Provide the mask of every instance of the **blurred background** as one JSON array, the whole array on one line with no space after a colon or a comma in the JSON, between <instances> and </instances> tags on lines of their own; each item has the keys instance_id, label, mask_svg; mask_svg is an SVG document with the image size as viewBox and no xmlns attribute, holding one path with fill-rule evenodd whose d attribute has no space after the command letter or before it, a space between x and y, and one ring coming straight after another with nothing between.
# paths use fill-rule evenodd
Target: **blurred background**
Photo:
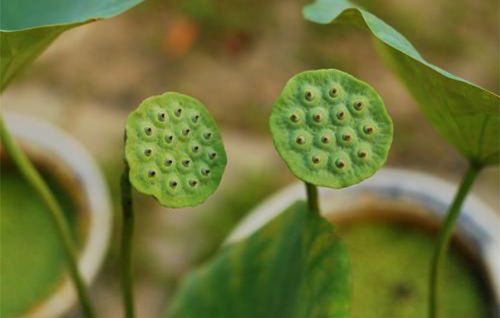
<instances>
[{"instance_id":1,"label":"blurred background","mask_svg":"<svg viewBox=\"0 0 500 318\"><path fill-rule=\"evenodd\" d=\"M219 190L200 208L171 211L161 207L151 199L137 194L136 285L140 317L154 317L163 309L184 274L208 258L217 248L234 225L259 201L294 179L273 148L267 122L271 107L288 78L301 71L320 68L336 68L350 73L374 86L384 99L395 126L394 142L387 165L427 172L457 183L467 163L431 128L404 87L376 56L367 32L347 26L317 26L303 20L301 10L306 1L272 0L149 0L119 17L83 26L65 33L30 67L16 79L2 97L2 108L48 120L78 139L97 159L107 178L118 214L118 184L122 166L122 137L126 116L146 97L168 91L176 91L194 96L206 105L220 124L228 153L229 163ZM495 92L499 92L499 0L358 0L357 2L403 33L427 59L452 73ZM117 282L117 240L115 236L106 265L93 289L94 297L103 317L117 317L120 310L120 295ZM498 168L488 168L481 175L472 192L498 210L500 185ZM79 317L75 311L68 317Z\"/></svg>"}]
</instances>

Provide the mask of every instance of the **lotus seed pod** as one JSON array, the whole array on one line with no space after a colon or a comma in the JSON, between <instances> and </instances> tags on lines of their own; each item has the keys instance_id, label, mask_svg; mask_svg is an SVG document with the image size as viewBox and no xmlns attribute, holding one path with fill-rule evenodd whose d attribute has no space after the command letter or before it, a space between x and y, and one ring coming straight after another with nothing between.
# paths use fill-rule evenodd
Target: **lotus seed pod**
<instances>
[{"instance_id":1,"label":"lotus seed pod","mask_svg":"<svg viewBox=\"0 0 500 318\"><path fill-rule=\"evenodd\" d=\"M125 157L130 167L130 180L133 186L141 193L154 196L164 207L176 208L201 204L215 191L219 184L227 162L227 158L219 130L213 118L199 101L191 97L177 93L170 92L148 98L134 111L129 115L126 125Z\"/></svg>"},{"instance_id":2,"label":"lotus seed pod","mask_svg":"<svg viewBox=\"0 0 500 318\"><path fill-rule=\"evenodd\" d=\"M303 72L290 79L273 106L270 122L270 127L275 147L294 175L304 181L315 185L336 188L346 187L358 183L374 174L385 163L392 140L393 128L391 119L385 109L382 99L372 87L346 73L334 69Z\"/></svg>"}]
</instances>

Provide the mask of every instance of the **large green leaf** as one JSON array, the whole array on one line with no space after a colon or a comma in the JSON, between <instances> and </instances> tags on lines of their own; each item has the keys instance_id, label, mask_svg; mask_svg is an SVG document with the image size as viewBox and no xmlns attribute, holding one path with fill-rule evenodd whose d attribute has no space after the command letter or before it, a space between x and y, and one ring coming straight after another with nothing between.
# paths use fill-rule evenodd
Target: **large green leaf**
<instances>
[{"instance_id":1,"label":"large green leaf","mask_svg":"<svg viewBox=\"0 0 500 318\"><path fill-rule=\"evenodd\" d=\"M0 91L4 90L7 85L22 67L30 63L47 48L49 44L63 32L73 27L101 19L111 17L121 13L141 2L143 0L76 0L72 1L62 0L2 0L0 11Z\"/></svg>"},{"instance_id":2,"label":"large green leaf","mask_svg":"<svg viewBox=\"0 0 500 318\"><path fill-rule=\"evenodd\" d=\"M500 132L500 101L498 95L447 72L423 59L419 53L406 38L374 15L345 0L318 0L304 8L304 16L307 20L321 24L336 23L344 23L351 24L368 29L375 37L378 51L389 65L400 77L420 105L422 110L437 131L472 163L479 165L494 165L500 162L499 142Z\"/></svg>"},{"instance_id":3,"label":"large green leaf","mask_svg":"<svg viewBox=\"0 0 500 318\"><path fill-rule=\"evenodd\" d=\"M349 264L345 249L333 232L333 226L322 218L309 212L304 202L296 202L283 213L245 240L228 246L223 250L210 262L188 276L181 286L169 310L168 318L186 318L199 317L222 318L339 318L348 317L350 305L351 283Z\"/></svg>"}]
</instances>

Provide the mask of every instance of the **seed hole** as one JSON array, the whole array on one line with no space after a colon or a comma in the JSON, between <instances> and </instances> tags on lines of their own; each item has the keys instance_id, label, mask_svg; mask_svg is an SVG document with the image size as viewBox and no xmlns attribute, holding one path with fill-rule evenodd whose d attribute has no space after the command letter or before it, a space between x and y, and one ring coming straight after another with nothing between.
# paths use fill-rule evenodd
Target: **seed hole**
<instances>
[{"instance_id":1,"label":"seed hole","mask_svg":"<svg viewBox=\"0 0 500 318\"><path fill-rule=\"evenodd\" d=\"M298 136L296 139L296 143L300 145L304 144L306 140L304 136Z\"/></svg>"},{"instance_id":2,"label":"seed hole","mask_svg":"<svg viewBox=\"0 0 500 318\"><path fill-rule=\"evenodd\" d=\"M173 160L171 159L166 159L165 161L165 165L169 167L172 166L173 162Z\"/></svg>"},{"instance_id":3,"label":"seed hole","mask_svg":"<svg viewBox=\"0 0 500 318\"><path fill-rule=\"evenodd\" d=\"M290 120L293 122L297 123L299 120L299 116L295 114L293 114L290 116Z\"/></svg>"},{"instance_id":4,"label":"seed hole","mask_svg":"<svg viewBox=\"0 0 500 318\"><path fill-rule=\"evenodd\" d=\"M188 136L189 135L191 130L188 128L186 128L182 130L182 134L185 136Z\"/></svg>"},{"instance_id":5,"label":"seed hole","mask_svg":"<svg viewBox=\"0 0 500 318\"><path fill-rule=\"evenodd\" d=\"M203 135L203 137L207 140L211 138L212 134L211 132L205 132Z\"/></svg>"},{"instance_id":6,"label":"seed hole","mask_svg":"<svg viewBox=\"0 0 500 318\"><path fill-rule=\"evenodd\" d=\"M322 118L320 114L315 114L313 117L313 118L316 122L320 122Z\"/></svg>"},{"instance_id":7,"label":"seed hole","mask_svg":"<svg viewBox=\"0 0 500 318\"><path fill-rule=\"evenodd\" d=\"M172 188L173 188L177 187L178 183L177 181L173 180L172 179L169 183Z\"/></svg>"},{"instance_id":8,"label":"seed hole","mask_svg":"<svg viewBox=\"0 0 500 318\"><path fill-rule=\"evenodd\" d=\"M321 161L319 157L317 156L313 156L312 158L312 162L315 164L319 164Z\"/></svg>"},{"instance_id":9,"label":"seed hole","mask_svg":"<svg viewBox=\"0 0 500 318\"><path fill-rule=\"evenodd\" d=\"M144 153L146 156L150 156L152 153L152 149L148 149L150 148L146 149L145 149Z\"/></svg>"},{"instance_id":10,"label":"seed hole","mask_svg":"<svg viewBox=\"0 0 500 318\"><path fill-rule=\"evenodd\" d=\"M358 157L361 158L365 158L367 155L368 154L364 151L359 151L358 153Z\"/></svg>"},{"instance_id":11,"label":"seed hole","mask_svg":"<svg viewBox=\"0 0 500 318\"><path fill-rule=\"evenodd\" d=\"M146 135L151 136L153 131L151 127L145 127L144 130Z\"/></svg>"},{"instance_id":12,"label":"seed hole","mask_svg":"<svg viewBox=\"0 0 500 318\"><path fill-rule=\"evenodd\" d=\"M314 97L313 94L310 90L306 90L304 96L306 100L311 101L312 101Z\"/></svg>"},{"instance_id":13,"label":"seed hole","mask_svg":"<svg viewBox=\"0 0 500 318\"><path fill-rule=\"evenodd\" d=\"M209 159L213 160L216 156L217 155L216 152L211 152L208 154L209 158Z\"/></svg>"},{"instance_id":14,"label":"seed hole","mask_svg":"<svg viewBox=\"0 0 500 318\"><path fill-rule=\"evenodd\" d=\"M200 117L199 115L194 115L192 118L192 122L195 123L197 123Z\"/></svg>"},{"instance_id":15,"label":"seed hole","mask_svg":"<svg viewBox=\"0 0 500 318\"><path fill-rule=\"evenodd\" d=\"M324 136L321 138L321 142L325 144L329 143L330 139L328 136Z\"/></svg>"},{"instance_id":16,"label":"seed hole","mask_svg":"<svg viewBox=\"0 0 500 318\"><path fill-rule=\"evenodd\" d=\"M151 177L155 177L156 175L156 171L152 170L151 169L148 173L148 176Z\"/></svg>"},{"instance_id":17,"label":"seed hole","mask_svg":"<svg viewBox=\"0 0 500 318\"><path fill-rule=\"evenodd\" d=\"M367 134L372 134L374 130L375 129L371 126L364 126L363 131Z\"/></svg>"},{"instance_id":18,"label":"seed hole","mask_svg":"<svg viewBox=\"0 0 500 318\"><path fill-rule=\"evenodd\" d=\"M173 135L169 135L165 136L165 138L166 142L171 143L173 141L174 137Z\"/></svg>"},{"instance_id":19,"label":"seed hole","mask_svg":"<svg viewBox=\"0 0 500 318\"><path fill-rule=\"evenodd\" d=\"M199 151L200 147L198 146L193 146L192 149L193 152L197 153Z\"/></svg>"},{"instance_id":20,"label":"seed hole","mask_svg":"<svg viewBox=\"0 0 500 318\"><path fill-rule=\"evenodd\" d=\"M165 121L166 117L166 114L162 112L160 113L158 113L158 120L162 122Z\"/></svg>"},{"instance_id":21,"label":"seed hole","mask_svg":"<svg viewBox=\"0 0 500 318\"><path fill-rule=\"evenodd\" d=\"M337 113L336 116L339 120L343 120L345 117L345 112L341 111Z\"/></svg>"},{"instance_id":22,"label":"seed hole","mask_svg":"<svg viewBox=\"0 0 500 318\"><path fill-rule=\"evenodd\" d=\"M350 141L352 139L351 135L342 135L342 139L345 141Z\"/></svg>"},{"instance_id":23,"label":"seed hole","mask_svg":"<svg viewBox=\"0 0 500 318\"><path fill-rule=\"evenodd\" d=\"M191 187L195 187L198 183L198 181L193 179L194 180L189 180L189 184Z\"/></svg>"},{"instance_id":24,"label":"seed hole","mask_svg":"<svg viewBox=\"0 0 500 318\"><path fill-rule=\"evenodd\" d=\"M189 167L191 162L189 159L184 159L183 161L182 159L182 163L185 167Z\"/></svg>"},{"instance_id":25,"label":"seed hole","mask_svg":"<svg viewBox=\"0 0 500 318\"><path fill-rule=\"evenodd\" d=\"M335 163L335 164L337 167L337 168L341 169L345 167L345 162L341 159L337 159Z\"/></svg>"},{"instance_id":26,"label":"seed hole","mask_svg":"<svg viewBox=\"0 0 500 318\"><path fill-rule=\"evenodd\" d=\"M203 170L201 171L204 176L208 176L210 173L211 172L210 169L206 168L203 168L205 169L201 169Z\"/></svg>"},{"instance_id":27,"label":"seed hole","mask_svg":"<svg viewBox=\"0 0 500 318\"><path fill-rule=\"evenodd\" d=\"M359 111L360 110L362 109L364 105L362 105L364 104L360 101L354 103L354 108Z\"/></svg>"},{"instance_id":28,"label":"seed hole","mask_svg":"<svg viewBox=\"0 0 500 318\"><path fill-rule=\"evenodd\" d=\"M179 117L182 115L182 108L178 108L175 110L175 114L178 118Z\"/></svg>"},{"instance_id":29,"label":"seed hole","mask_svg":"<svg viewBox=\"0 0 500 318\"><path fill-rule=\"evenodd\" d=\"M334 87L330 89L329 94L332 97L336 97L338 93L338 89L335 87Z\"/></svg>"}]
</instances>

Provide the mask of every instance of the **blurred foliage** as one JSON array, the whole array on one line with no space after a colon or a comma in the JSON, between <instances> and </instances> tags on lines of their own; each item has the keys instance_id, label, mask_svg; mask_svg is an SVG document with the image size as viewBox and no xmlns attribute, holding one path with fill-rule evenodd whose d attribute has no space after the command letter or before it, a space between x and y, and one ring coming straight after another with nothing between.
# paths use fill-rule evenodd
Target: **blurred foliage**
<instances>
[{"instance_id":1,"label":"blurred foliage","mask_svg":"<svg viewBox=\"0 0 500 318\"><path fill-rule=\"evenodd\" d=\"M228 318L237 317L241 318L268 317L299 318L318 317L347 318L350 310L351 284L350 265L345 248L334 233L332 224L309 210L305 201L297 201L271 221L244 240L227 245L208 262L187 276L173 300L166 316L174 318L206 317Z\"/></svg>"}]
</instances>

